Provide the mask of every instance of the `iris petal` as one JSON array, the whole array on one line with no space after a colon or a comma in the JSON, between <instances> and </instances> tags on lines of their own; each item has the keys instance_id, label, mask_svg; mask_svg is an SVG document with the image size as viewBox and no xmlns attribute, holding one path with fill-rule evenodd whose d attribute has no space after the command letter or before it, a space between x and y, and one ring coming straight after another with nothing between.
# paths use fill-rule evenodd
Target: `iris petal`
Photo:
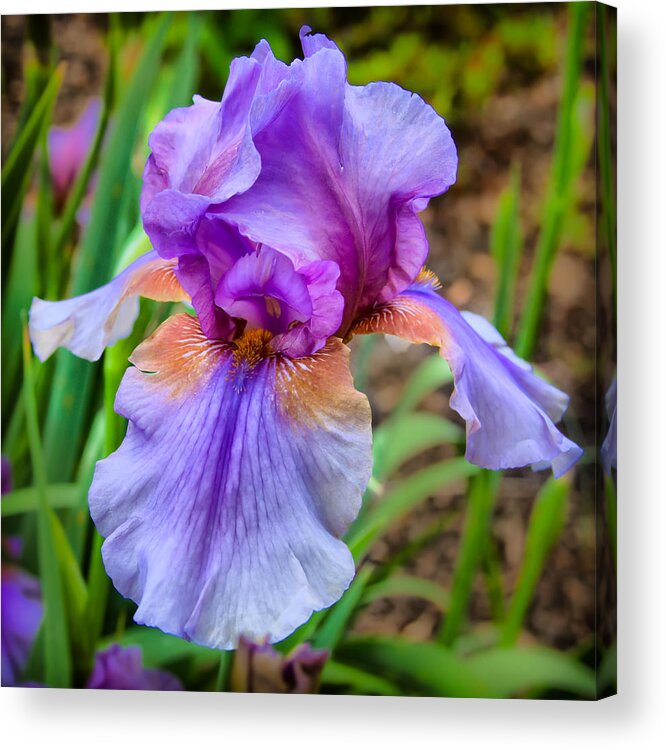
<instances>
[{"instance_id":1,"label":"iris petal","mask_svg":"<svg viewBox=\"0 0 666 750\"><path fill-rule=\"evenodd\" d=\"M34 298L29 315L29 330L35 352L41 361L45 360L60 346L67 348L77 356L92 361L99 359L106 347L129 335L139 312L138 295L161 301L185 301L189 298L174 275L174 262L163 260L152 250L140 257L107 284L89 293L66 300L52 302Z\"/></svg>"},{"instance_id":2,"label":"iris petal","mask_svg":"<svg viewBox=\"0 0 666 750\"><path fill-rule=\"evenodd\" d=\"M347 328L358 308L393 296L411 283L424 261L428 247L418 212L425 208L430 197L442 193L456 180L457 152L445 122L421 98L390 83L375 83L361 88L346 83L346 64L342 52L320 35L302 37L305 51L300 88L272 123L254 139L263 166L255 184L216 209L254 241L264 243L290 256L298 268L309 260L334 260L342 270L338 287L348 302L343 325Z\"/></svg>"},{"instance_id":3,"label":"iris petal","mask_svg":"<svg viewBox=\"0 0 666 750\"><path fill-rule=\"evenodd\" d=\"M212 647L234 648L240 635L277 641L287 636L316 610L329 606L340 597L355 573L350 551L339 539L356 515L371 471L371 437L368 399L353 389L346 347L336 338L314 356L294 361L275 356L255 361L238 361L229 345L206 340L195 317L175 315L135 351L117 397L116 409L130 420L127 435L119 450L98 464L89 497L92 516L105 539L103 550L105 565L118 590L138 604L135 620Z\"/></svg>"},{"instance_id":4,"label":"iris petal","mask_svg":"<svg viewBox=\"0 0 666 750\"><path fill-rule=\"evenodd\" d=\"M465 419L467 426L466 459L485 468L497 470L532 465L550 465L556 477L564 473L582 456L582 450L554 427L568 406L567 396L535 375L523 360L519 360L499 334L488 322L475 315L466 318L452 305L440 296L426 283L416 283L388 304L381 306L356 324L352 333L387 333L399 336L415 343L426 343L440 347L453 372L455 385L450 405Z\"/></svg>"}]
</instances>

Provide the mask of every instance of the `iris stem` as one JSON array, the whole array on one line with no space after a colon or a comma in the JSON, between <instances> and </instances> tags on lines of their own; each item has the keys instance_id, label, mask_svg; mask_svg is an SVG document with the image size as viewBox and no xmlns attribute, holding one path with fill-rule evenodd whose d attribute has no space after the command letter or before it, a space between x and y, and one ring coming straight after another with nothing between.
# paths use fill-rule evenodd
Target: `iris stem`
<instances>
[{"instance_id":1,"label":"iris stem","mask_svg":"<svg viewBox=\"0 0 666 750\"><path fill-rule=\"evenodd\" d=\"M450 608L444 620L439 640L446 646L451 646L463 625L474 580L490 531L497 490L502 477L500 473L484 470L470 480L469 487L467 515L455 567L451 593Z\"/></svg>"},{"instance_id":2,"label":"iris stem","mask_svg":"<svg viewBox=\"0 0 666 750\"><path fill-rule=\"evenodd\" d=\"M109 580L104 567L102 553L103 538L95 529L93 539L88 576L88 591L87 620L91 642L96 643L100 636L104 621L109 585ZM121 345L108 348L104 354L104 455L108 455L116 449L121 441L121 420L114 410L115 397L125 364L122 358L123 346Z\"/></svg>"},{"instance_id":3,"label":"iris stem","mask_svg":"<svg viewBox=\"0 0 666 750\"><path fill-rule=\"evenodd\" d=\"M235 652L233 651L221 651L218 671L216 676L215 689L218 692L224 692L228 691L228 685Z\"/></svg>"},{"instance_id":4,"label":"iris stem","mask_svg":"<svg viewBox=\"0 0 666 750\"><path fill-rule=\"evenodd\" d=\"M45 683L53 687L69 687L72 679L72 663L69 643L64 591L53 532L53 519L58 519L50 508L48 502L47 479L39 430L37 401L35 395L35 385L30 342L26 315L23 311L23 351L24 381L23 396L32 468L39 499L38 526L38 559L44 609L43 633Z\"/></svg>"},{"instance_id":5,"label":"iris stem","mask_svg":"<svg viewBox=\"0 0 666 750\"><path fill-rule=\"evenodd\" d=\"M536 337L542 316L550 271L560 243L566 210L571 200L573 147L574 143L574 113L581 75L583 45L588 7L588 3L573 3L570 7L570 21L563 75L563 88L559 108L554 157L546 198L544 215L535 253L534 265L529 283L516 345L517 354L526 359L530 359L536 341Z\"/></svg>"}]
</instances>

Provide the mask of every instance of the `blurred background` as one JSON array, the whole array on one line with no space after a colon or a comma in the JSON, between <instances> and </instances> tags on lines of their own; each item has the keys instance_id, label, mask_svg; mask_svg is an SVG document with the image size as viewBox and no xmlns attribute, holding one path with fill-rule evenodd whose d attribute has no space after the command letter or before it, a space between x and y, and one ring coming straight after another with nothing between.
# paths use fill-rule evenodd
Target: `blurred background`
<instances>
[{"instance_id":1,"label":"blurred background","mask_svg":"<svg viewBox=\"0 0 666 750\"><path fill-rule=\"evenodd\" d=\"M545 472L505 471L490 491L483 534L470 537L470 476L463 471L428 479L432 467L448 466L465 451L459 418L447 407L452 385L428 347L404 347L385 337L369 337L352 343L355 380L371 401L375 432L375 479L366 503L370 510L386 499L400 507L363 549L362 563L375 571L343 628L352 645L335 654L340 664L380 674L385 654L372 663L374 636L421 643L441 641L460 656L495 642L541 646L564 653L586 668L597 668L614 642L613 497L595 498L595 487L603 485L594 447L608 425L603 400L614 374L613 274L596 252L610 243L609 211L599 192L598 121L599 29L607 39L606 66L614 70L614 15L600 19L592 9L576 16L568 4L513 5L346 8L177 13L170 18L155 73L131 88L161 18L139 14L2 17L2 152L5 163L55 69L62 75L48 127L73 125L96 96L108 103L109 123L100 154L114 144L114 128L133 130L129 166L118 185L126 196L104 220L89 213L99 181L94 171L61 243L55 283L43 277L52 264L36 252L17 289L16 251L31 244L20 228L37 216L33 239L40 236L40 187L48 177L37 146L16 225L3 234L3 290L12 307L3 306L3 453L10 457L14 489L32 485L30 450L16 405L22 391L19 312L34 294L84 292L97 273L79 271L98 263L98 279L104 281L136 230L140 176L147 152L146 135L172 106L187 104L193 92L219 101L233 56L249 54L262 36L283 61L299 56L298 32L303 23L334 38L347 57L351 84L388 79L420 94L447 120L459 153L458 181L447 194L434 200L422 216L431 243L428 264L442 282L444 295L459 308L472 310L494 320L510 344L520 338L528 308L536 315L532 336L522 337L522 348L544 376L572 397L564 431L587 450L545 521L535 518L535 500L550 490ZM86 401L73 418L53 408L67 371L72 394L81 392L64 356L38 373L39 418L50 481L85 484L87 462L105 448L91 443L98 413L105 412L101 365L80 365ZM131 604L110 592L103 630L122 634L131 621ZM549 697L589 697L583 688L541 680L535 693ZM614 175L614 93L611 78L606 90L609 171ZM148 306L126 351L158 323L165 311ZM327 692L364 692L335 670L322 684ZM142 102L128 115L117 108L138 91ZM82 535L82 568L92 554L89 528ZM30 527L18 513L4 520L10 529ZM49 208L62 228L62 211L52 196ZM599 693L614 691L612 668ZM456 627L443 623L453 605ZM36 568L28 546L22 563ZM59 451L63 438L70 439L66 458ZM3 225L7 199L3 181ZM545 271L540 286L535 268Z\"/></svg>"}]
</instances>

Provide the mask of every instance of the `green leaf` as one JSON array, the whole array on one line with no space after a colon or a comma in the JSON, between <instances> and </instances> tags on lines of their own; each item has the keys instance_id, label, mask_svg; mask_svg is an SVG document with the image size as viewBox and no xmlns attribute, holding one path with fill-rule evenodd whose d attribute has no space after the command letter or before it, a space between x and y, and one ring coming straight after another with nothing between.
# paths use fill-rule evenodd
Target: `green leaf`
<instances>
[{"instance_id":1,"label":"green leaf","mask_svg":"<svg viewBox=\"0 0 666 750\"><path fill-rule=\"evenodd\" d=\"M93 140L85 161L77 176L64 207L61 221L54 245L55 260L59 262L63 255L76 220L76 216L89 185L92 174L97 165L109 122L110 115L114 105L114 98L116 86L116 78L118 35L113 27L108 35L109 43L109 57L101 111L99 120ZM58 276L62 275L61 269Z\"/></svg>"},{"instance_id":2,"label":"green leaf","mask_svg":"<svg viewBox=\"0 0 666 750\"><path fill-rule=\"evenodd\" d=\"M451 646L463 625L474 580L489 535L497 488L501 478L500 474L484 470L471 479L469 493L465 524L456 560L452 585L450 607L442 627L441 640L444 645Z\"/></svg>"},{"instance_id":3,"label":"green leaf","mask_svg":"<svg viewBox=\"0 0 666 750\"><path fill-rule=\"evenodd\" d=\"M86 627L85 613L88 597L87 588L82 576L78 563L59 519L52 510L50 516L52 533L62 581L69 636L76 675L86 677L92 667L92 643L89 639Z\"/></svg>"},{"instance_id":4,"label":"green leaf","mask_svg":"<svg viewBox=\"0 0 666 750\"><path fill-rule=\"evenodd\" d=\"M196 89L199 67L198 48L203 26L201 14L196 11L187 14L187 30L185 40L180 54L174 63L174 76L167 106L167 112L176 107L182 107L191 104L193 93Z\"/></svg>"},{"instance_id":5,"label":"green leaf","mask_svg":"<svg viewBox=\"0 0 666 750\"><path fill-rule=\"evenodd\" d=\"M337 660L381 677L400 686L404 692L417 695L455 697L499 697L488 681L451 651L443 646L428 642L410 642L399 638L377 637L353 637L341 644L336 654Z\"/></svg>"},{"instance_id":6,"label":"green leaf","mask_svg":"<svg viewBox=\"0 0 666 750\"><path fill-rule=\"evenodd\" d=\"M589 6L585 3L574 3L569 6L569 30L562 77L563 85L559 107L555 149L551 173L548 185L541 228L535 251L534 263L529 282L516 344L516 354L529 360L533 350L540 322L551 269L560 244L565 215L570 204L576 175L572 165L575 159L576 145L575 135L576 117L575 107L581 79L583 51Z\"/></svg>"},{"instance_id":7,"label":"green leaf","mask_svg":"<svg viewBox=\"0 0 666 750\"><path fill-rule=\"evenodd\" d=\"M603 250L607 248L608 262L611 274L613 293L613 309L616 310L617 276L616 218L616 194L613 152L611 137L611 88L615 94L616 80L615 58L616 50L616 30L613 21L613 16L605 6L601 5L596 7L597 25L597 37L599 45L599 68L598 72L599 94L597 113L597 136L598 159L601 190L601 208L603 232L600 256L603 258Z\"/></svg>"},{"instance_id":8,"label":"green leaf","mask_svg":"<svg viewBox=\"0 0 666 750\"><path fill-rule=\"evenodd\" d=\"M464 431L457 425L436 414L428 412L409 412L394 416L382 423L375 431L373 437L373 472L377 478L382 479L391 474L407 461L427 449L444 444L461 442L464 437Z\"/></svg>"},{"instance_id":9,"label":"green leaf","mask_svg":"<svg viewBox=\"0 0 666 750\"><path fill-rule=\"evenodd\" d=\"M507 611L506 619L503 627L501 642L506 647L514 643L519 634L543 567L553 547L561 535L566 518L566 507L570 486L569 479L565 477L556 480L551 477L541 489L536 498L530 519L525 545L525 551L515 590Z\"/></svg>"},{"instance_id":10,"label":"green leaf","mask_svg":"<svg viewBox=\"0 0 666 750\"><path fill-rule=\"evenodd\" d=\"M64 68L62 64L56 68L30 116L20 132L5 162L1 175L2 197L2 242L3 254L10 252L9 243L19 217L21 207L31 174L31 166L35 150L51 118L53 107L64 75Z\"/></svg>"},{"instance_id":11,"label":"green leaf","mask_svg":"<svg viewBox=\"0 0 666 750\"><path fill-rule=\"evenodd\" d=\"M10 258L2 301L2 408L3 434L7 436L11 410L15 410L16 401L21 387L21 311L29 308L32 298L37 292L38 273L37 256L37 218L24 210L18 225L13 250L3 243L2 249L3 261ZM7 447L3 447L3 452L7 452Z\"/></svg>"},{"instance_id":12,"label":"green leaf","mask_svg":"<svg viewBox=\"0 0 666 750\"><path fill-rule=\"evenodd\" d=\"M617 498L615 484L613 478L609 476L604 476L605 503L605 513L606 525L610 547L612 552L614 565L617 567Z\"/></svg>"},{"instance_id":13,"label":"green leaf","mask_svg":"<svg viewBox=\"0 0 666 750\"><path fill-rule=\"evenodd\" d=\"M112 643L116 642L123 646L140 646L143 654L143 664L150 668L159 667L182 658L191 657L202 663L217 664L220 658L220 651L207 648L166 633L154 628L135 626L127 629L120 637L109 637L100 644L103 649Z\"/></svg>"},{"instance_id":14,"label":"green leaf","mask_svg":"<svg viewBox=\"0 0 666 750\"><path fill-rule=\"evenodd\" d=\"M446 361L438 354L434 354L427 357L417 368L409 378L398 403L393 412L395 416L405 413L417 407L426 396L443 386L452 382L453 378L451 371Z\"/></svg>"},{"instance_id":15,"label":"green leaf","mask_svg":"<svg viewBox=\"0 0 666 750\"><path fill-rule=\"evenodd\" d=\"M356 695L386 695L397 696L401 694L400 689L387 680L354 667L328 659L322 673L322 685L334 686L335 692L339 694L345 687L350 692Z\"/></svg>"},{"instance_id":16,"label":"green leaf","mask_svg":"<svg viewBox=\"0 0 666 750\"><path fill-rule=\"evenodd\" d=\"M594 698L596 694L595 676L593 671L567 654L543 647L495 648L468 657L467 664L480 677L487 681L499 697L510 697L547 689L568 691L585 698Z\"/></svg>"},{"instance_id":17,"label":"green leaf","mask_svg":"<svg viewBox=\"0 0 666 750\"><path fill-rule=\"evenodd\" d=\"M47 485L39 430L31 351L27 325L24 318L23 326L24 402L32 465L38 491L39 506L38 523L38 561L44 611L43 625L44 669L44 682L52 687L70 687L72 679L72 668L63 585L57 552L52 512L48 504Z\"/></svg>"},{"instance_id":18,"label":"green leaf","mask_svg":"<svg viewBox=\"0 0 666 750\"><path fill-rule=\"evenodd\" d=\"M365 590L362 603L366 604L379 598L404 596L421 598L430 602L444 612L448 609L450 602L449 592L437 584L429 580L415 576L403 574L397 574L369 586Z\"/></svg>"},{"instance_id":19,"label":"green leaf","mask_svg":"<svg viewBox=\"0 0 666 750\"><path fill-rule=\"evenodd\" d=\"M491 228L490 243L490 250L496 264L498 275L494 314L494 325L505 338L509 337L513 319L513 306L522 248L522 237L520 225L519 208L521 184L519 169L514 164L509 185L500 195L498 208Z\"/></svg>"},{"instance_id":20,"label":"green leaf","mask_svg":"<svg viewBox=\"0 0 666 750\"><path fill-rule=\"evenodd\" d=\"M603 656L597 674L597 697L601 697L604 694L617 690L617 643L613 642Z\"/></svg>"},{"instance_id":21,"label":"green leaf","mask_svg":"<svg viewBox=\"0 0 666 750\"><path fill-rule=\"evenodd\" d=\"M24 513L32 513L40 510L40 489L34 486L13 491L3 496L0 506L3 518ZM82 489L80 485L73 483L67 484L54 484L45 486L48 506L53 509L66 509L73 508L78 505Z\"/></svg>"},{"instance_id":22,"label":"green leaf","mask_svg":"<svg viewBox=\"0 0 666 750\"><path fill-rule=\"evenodd\" d=\"M361 600L366 585L374 570L373 565L364 565L356 574L354 579L339 601L328 610L322 626L318 628L313 640L313 647L333 651L343 636L347 626Z\"/></svg>"},{"instance_id":23,"label":"green leaf","mask_svg":"<svg viewBox=\"0 0 666 750\"><path fill-rule=\"evenodd\" d=\"M76 295L88 292L108 281L115 261L116 248L123 238L119 235L119 217L122 213L126 190L130 190L132 181L132 155L147 101L146 92L150 91L159 72L161 55L165 35L171 16L166 14L150 38L114 118L114 124L100 164L99 177L89 223L83 239L73 280L71 293ZM44 443L48 477L53 481L65 481L71 478L79 457L93 390L95 367L74 357L69 352L61 351L57 355L57 361L45 427Z\"/></svg>"},{"instance_id":24,"label":"green leaf","mask_svg":"<svg viewBox=\"0 0 666 750\"><path fill-rule=\"evenodd\" d=\"M387 530L390 526L412 510L436 491L449 484L477 474L481 470L462 458L455 458L431 465L396 483L394 487L381 498L360 518L352 526L346 537L348 544L356 560L360 559L379 536Z\"/></svg>"},{"instance_id":25,"label":"green leaf","mask_svg":"<svg viewBox=\"0 0 666 750\"><path fill-rule=\"evenodd\" d=\"M75 505L65 518L67 535L70 540L72 548L77 560L81 562L91 519L88 508L88 494L93 475L96 462L103 457L103 447L105 423L103 410L99 410L93 420L81 458L76 476L76 484L78 488L78 499Z\"/></svg>"}]
</instances>

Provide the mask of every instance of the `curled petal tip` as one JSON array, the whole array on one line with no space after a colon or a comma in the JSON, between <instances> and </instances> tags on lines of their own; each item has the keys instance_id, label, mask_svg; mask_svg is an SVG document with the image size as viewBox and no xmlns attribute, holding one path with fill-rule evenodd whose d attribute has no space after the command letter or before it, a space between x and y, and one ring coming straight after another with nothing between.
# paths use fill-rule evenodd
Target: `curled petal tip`
<instances>
[{"instance_id":1,"label":"curled petal tip","mask_svg":"<svg viewBox=\"0 0 666 750\"><path fill-rule=\"evenodd\" d=\"M467 428L466 458L472 463L488 469L496 470L533 465L537 468L551 467L556 477L564 474L582 456L582 450L558 430L554 423L560 420L568 404L567 396L535 375L530 365L516 356L493 326L480 316L469 313L462 314L442 297L429 285L418 282L387 304L376 309L367 317L357 322L352 332L368 333L377 332L392 333L415 343L427 343L440 347L452 370L455 385L450 404L465 420Z\"/></svg>"}]
</instances>

